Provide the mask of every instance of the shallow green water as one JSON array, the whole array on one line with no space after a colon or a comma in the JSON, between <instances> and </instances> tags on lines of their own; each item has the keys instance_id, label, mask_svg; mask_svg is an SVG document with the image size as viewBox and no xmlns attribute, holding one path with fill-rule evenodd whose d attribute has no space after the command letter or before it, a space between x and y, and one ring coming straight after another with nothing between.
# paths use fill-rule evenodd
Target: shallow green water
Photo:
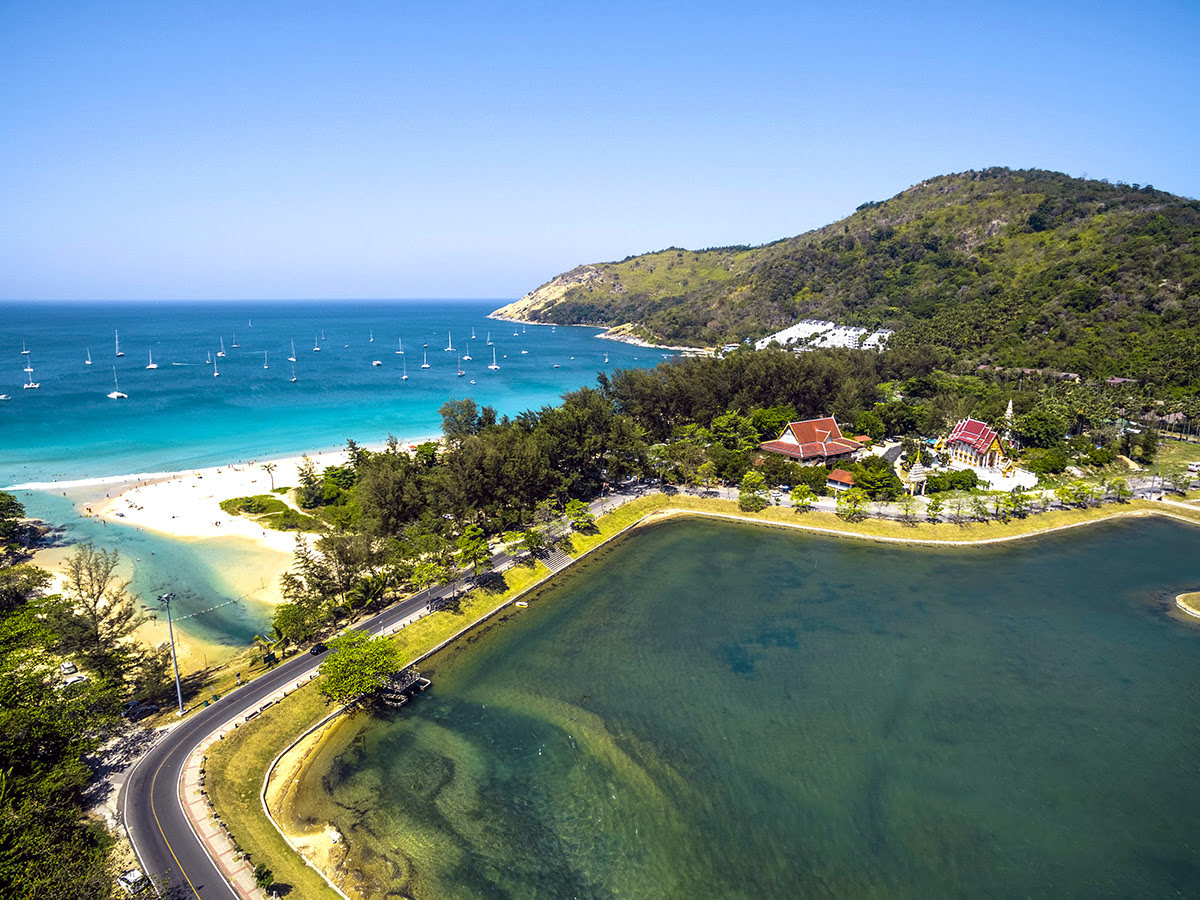
<instances>
[{"instance_id":1,"label":"shallow green water","mask_svg":"<svg viewBox=\"0 0 1200 900\"><path fill-rule=\"evenodd\" d=\"M1200 584L1200 532L1167 523L1116 524L1000 548L920 551L688 519L670 522L627 540L479 638L443 654L431 668L434 689L386 721L361 718L344 730L301 790L303 815L339 826L383 896L428 898L709 897L1149 897L1196 896L1200 886L1200 631L1164 614L1175 593Z\"/></svg>"}]
</instances>

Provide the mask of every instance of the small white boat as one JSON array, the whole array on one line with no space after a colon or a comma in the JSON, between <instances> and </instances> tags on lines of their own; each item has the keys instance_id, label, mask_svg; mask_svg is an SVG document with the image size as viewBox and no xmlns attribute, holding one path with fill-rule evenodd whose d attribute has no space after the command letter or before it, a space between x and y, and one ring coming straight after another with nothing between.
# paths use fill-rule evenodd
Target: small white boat
<instances>
[{"instance_id":1,"label":"small white boat","mask_svg":"<svg viewBox=\"0 0 1200 900\"><path fill-rule=\"evenodd\" d=\"M449 330L448 333L448 346L444 349L449 352L454 352L454 349L452 345L452 340Z\"/></svg>"},{"instance_id":2,"label":"small white boat","mask_svg":"<svg viewBox=\"0 0 1200 900\"><path fill-rule=\"evenodd\" d=\"M116 357L122 357L125 355L123 351L121 351L119 343L119 335L117 331L118 330L114 330L115 354Z\"/></svg>"},{"instance_id":3,"label":"small white boat","mask_svg":"<svg viewBox=\"0 0 1200 900\"><path fill-rule=\"evenodd\" d=\"M524 350L524 349L520 351L521 355L525 355L528 354L528 350Z\"/></svg>"},{"instance_id":4,"label":"small white boat","mask_svg":"<svg viewBox=\"0 0 1200 900\"><path fill-rule=\"evenodd\" d=\"M605 353L604 359L604 363L607 364L609 363L609 357L607 353Z\"/></svg>"},{"instance_id":5,"label":"small white boat","mask_svg":"<svg viewBox=\"0 0 1200 900\"><path fill-rule=\"evenodd\" d=\"M474 385L476 384L476 380L474 379L472 379L468 382L472 385Z\"/></svg>"},{"instance_id":6,"label":"small white boat","mask_svg":"<svg viewBox=\"0 0 1200 900\"><path fill-rule=\"evenodd\" d=\"M31 360L27 359L25 364L24 371L28 373L32 372L33 370L31 366Z\"/></svg>"},{"instance_id":7,"label":"small white boat","mask_svg":"<svg viewBox=\"0 0 1200 900\"><path fill-rule=\"evenodd\" d=\"M0 394L0 401L8 401L12 399L10 395L4 394Z\"/></svg>"},{"instance_id":8,"label":"small white boat","mask_svg":"<svg viewBox=\"0 0 1200 900\"><path fill-rule=\"evenodd\" d=\"M468 354L470 353L465 353L461 358L462 360L467 361L471 361L472 357Z\"/></svg>"},{"instance_id":9,"label":"small white boat","mask_svg":"<svg viewBox=\"0 0 1200 900\"><path fill-rule=\"evenodd\" d=\"M369 343L373 343L373 331L369 331Z\"/></svg>"},{"instance_id":10,"label":"small white boat","mask_svg":"<svg viewBox=\"0 0 1200 900\"><path fill-rule=\"evenodd\" d=\"M248 319L248 328L252 328L252 320Z\"/></svg>"},{"instance_id":11,"label":"small white boat","mask_svg":"<svg viewBox=\"0 0 1200 900\"><path fill-rule=\"evenodd\" d=\"M314 340L314 345L313 352L320 352L321 348L319 345L319 340L315 335Z\"/></svg>"},{"instance_id":12,"label":"small white boat","mask_svg":"<svg viewBox=\"0 0 1200 900\"><path fill-rule=\"evenodd\" d=\"M148 370L155 370L159 368L158 364L154 363L152 356L152 348L148 352L149 357L148 364L145 368Z\"/></svg>"},{"instance_id":13,"label":"small white boat","mask_svg":"<svg viewBox=\"0 0 1200 900\"><path fill-rule=\"evenodd\" d=\"M406 370L406 359L402 360L403 372L401 380L407 380L408 378Z\"/></svg>"},{"instance_id":14,"label":"small white boat","mask_svg":"<svg viewBox=\"0 0 1200 900\"><path fill-rule=\"evenodd\" d=\"M472 328L470 340L475 340L476 336L474 328Z\"/></svg>"},{"instance_id":15,"label":"small white boat","mask_svg":"<svg viewBox=\"0 0 1200 900\"><path fill-rule=\"evenodd\" d=\"M36 389L40 388L40 383L33 382L32 375L32 369L27 367L26 370L29 373L27 377L28 378L27 382L23 386L24 389Z\"/></svg>"},{"instance_id":16,"label":"small white boat","mask_svg":"<svg viewBox=\"0 0 1200 900\"><path fill-rule=\"evenodd\" d=\"M427 361L427 350L425 350L423 358L423 363L421 367L422 369L426 369L430 368L430 364Z\"/></svg>"},{"instance_id":17,"label":"small white boat","mask_svg":"<svg viewBox=\"0 0 1200 900\"><path fill-rule=\"evenodd\" d=\"M212 359L211 351L208 351L206 357L206 364L212 364L213 360Z\"/></svg>"},{"instance_id":18,"label":"small white boat","mask_svg":"<svg viewBox=\"0 0 1200 900\"><path fill-rule=\"evenodd\" d=\"M90 356L90 349L88 347L85 361L85 365L92 365L92 360Z\"/></svg>"},{"instance_id":19,"label":"small white boat","mask_svg":"<svg viewBox=\"0 0 1200 900\"><path fill-rule=\"evenodd\" d=\"M293 339L291 342L291 354L288 358L288 361L294 363L296 360L295 350L294 343Z\"/></svg>"},{"instance_id":20,"label":"small white boat","mask_svg":"<svg viewBox=\"0 0 1200 900\"><path fill-rule=\"evenodd\" d=\"M129 395L119 390L119 385L117 382L117 373L114 365L113 369L114 377L114 390L108 393L107 397L111 399L127 399Z\"/></svg>"},{"instance_id":21,"label":"small white boat","mask_svg":"<svg viewBox=\"0 0 1200 900\"><path fill-rule=\"evenodd\" d=\"M213 359L213 377L219 377L220 374L218 370L216 361Z\"/></svg>"},{"instance_id":22,"label":"small white boat","mask_svg":"<svg viewBox=\"0 0 1200 900\"><path fill-rule=\"evenodd\" d=\"M323 328L321 332L320 338L323 342L326 338Z\"/></svg>"},{"instance_id":23,"label":"small white boat","mask_svg":"<svg viewBox=\"0 0 1200 900\"><path fill-rule=\"evenodd\" d=\"M382 364L381 360L373 360L371 364L373 367L377 367L382 366Z\"/></svg>"},{"instance_id":24,"label":"small white boat","mask_svg":"<svg viewBox=\"0 0 1200 900\"><path fill-rule=\"evenodd\" d=\"M399 355L403 355L404 353L402 342L402 338L398 338L398 349L394 352Z\"/></svg>"},{"instance_id":25,"label":"small white boat","mask_svg":"<svg viewBox=\"0 0 1200 900\"><path fill-rule=\"evenodd\" d=\"M555 369L561 368L559 364L555 364L551 367Z\"/></svg>"},{"instance_id":26,"label":"small white boat","mask_svg":"<svg viewBox=\"0 0 1200 900\"><path fill-rule=\"evenodd\" d=\"M24 355L29 355L30 351L27 349L25 341L23 339L22 344L23 348L21 352Z\"/></svg>"},{"instance_id":27,"label":"small white boat","mask_svg":"<svg viewBox=\"0 0 1200 900\"><path fill-rule=\"evenodd\" d=\"M294 384L297 380L297 378L295 373L294 364L292 366L292 374L290 380Z\"/></svg>"},{"instance_id":28,"label":"small white boat","mask_svg":"<svg viewBox=\"0 0 1200 900\"><path fill-rule=\"evenodd\" d=\"M224 358L226 355L226 353L223 342L223 338L219 338L220 345L219 350L217 353L217 358Z\"/></svg>"},{"instance_id":29,"label":"small white boat","mask_svg":"<svg viewBox=\"0 0 1200 900\"><path fill-rule=\"evenodd\" d=\"M269 367L267 359L267 351L264 351L264 362L263 367L264 369L268 369Z\"/></svg>"},{"instance_id":30,"label":"small white boat","mask_svg":"<svg viewBox=\"0 0 1200 900\"><path fill-rule=\"evenodd\" d=\"M462 357L460 355L459 359L458 368L456 374L458 378L466 375L465 370L463 370L461 365L462 361Z\"/></svg>"},{"instance_id":31,"label":"small white boat","mask_svg":"<svg viewBox=\"0 0 1200 900\"><path fill-rule=\"evenodd\" d=\"M491 346L493 343L490 337L490 330L487 334L487 338L486 343L487 345Z\"/></svg>"},{"instance_id":32,"label":"small white boat","mask_svg":"<svg viewBox=\"0 0 1200 900\"><path fill-rule=\"evenodd\" d=\"M500 368L496 361L496 351L494 346L493 349L493 362L487 368L490 370L497 370Z\"/></svg>"},{"instance_id":33,"label":"small white boat","mask_svg":"<svg viewBox=\"0 0 1200 900\"><path fill-rule=\"evenodd\" d=\"M236 349L240 347L240 345L237 341L236 336L236 332L234 332L231 347Z\"/></svg>"}]
</instances>

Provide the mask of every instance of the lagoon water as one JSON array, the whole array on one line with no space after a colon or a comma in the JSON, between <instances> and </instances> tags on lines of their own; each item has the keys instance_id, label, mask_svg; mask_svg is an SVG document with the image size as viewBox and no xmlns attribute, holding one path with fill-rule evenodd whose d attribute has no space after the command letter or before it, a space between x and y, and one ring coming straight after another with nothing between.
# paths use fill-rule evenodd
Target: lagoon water
<instances>
[{"instance_id":1,"label":"lagoon water","mask_svg":"<svg viewBox=\"0 0 1200 900\"><path fill-rule=\"evenodd\" d=\"M246 562L238 547L224 540L185 544L133 529L81 520L72 504L104 494L106 487L60 488L57 483L267 459L337 447L351 437L363 445L381 444L391 433L406 442L440 434L439 408L447 399L468 397L510 415L557 402L563 392L594 383L598 372L658 363L660 352L595 338L600 329L518 326L485 318L505 300L402 301L0 302L0 393L12 397L0 403L0 488L36 484L15 492L32 516L69 527L68 539L116 549L132 564L133 591L145 600L171 589L178 595L177 612L184 615L235 599L224 573ZM183 629L217 645L243 646L269 623L270 608L250 598L183 622ZM40 389L23 390L27 362ZM127 400L112 400L114 371ZM494 346L500 370L488 370ZM473 358L460 363L467 374L456 376L463 352ZM125 355L117 359L114 332ZM157 370L146 369L152 353ZM226 357L216 357L223 341Z\"/></svg>"},{"instance_id":2,"label":"lagoon water","mask_svg":"<svg viewBox=\"0 0 1200 900\"><path fill-rule=\"evenodd\" d=\"M1200 628L1165 615L1173 595L1200 583L1200 533L1157 520L1113 524L995 547L933 550L885 546L699 520L673 520L625 540L474 640L461 642L426 666L434 688L406 708L381 719L356 717L322 747L298 792L299 817L341 829L379 898L1175 897L1200 894Z\"/></svg>"}]
</instances>

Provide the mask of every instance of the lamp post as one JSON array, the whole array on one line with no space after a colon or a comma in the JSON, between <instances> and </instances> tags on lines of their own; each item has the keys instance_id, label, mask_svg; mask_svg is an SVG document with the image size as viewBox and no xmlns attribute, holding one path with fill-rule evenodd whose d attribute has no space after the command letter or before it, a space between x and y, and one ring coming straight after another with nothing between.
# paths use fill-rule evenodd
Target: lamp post
<instances>
[{"instance_id":1,"label":"lamp post","mask_svg":"<svg viewBox=\"0 0 1200 900\"><path fill-rule=\"evenodd\" d=\"M173 629L170 610L170 603L174 598L175 595L170 591L159 596L159 600L163 605L167 612L169 636L171 648L178 702L178 715L182 716L184 711L179 673L173 636Z\"/></svg>"}]
</instances>

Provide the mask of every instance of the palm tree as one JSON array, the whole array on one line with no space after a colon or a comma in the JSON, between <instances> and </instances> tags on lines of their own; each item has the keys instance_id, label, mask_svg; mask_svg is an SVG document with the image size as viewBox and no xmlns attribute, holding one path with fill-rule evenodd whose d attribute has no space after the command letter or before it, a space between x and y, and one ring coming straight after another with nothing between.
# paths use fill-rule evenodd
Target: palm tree
<instances>
[{"instance_id":1,"label":"palm tree","mask_svg":"<svg viewBox=\"0 0 1200 900\"><path fill-rule=\"evenodd\" d=\"M275 463L269 462L261 466L267 472L270 477L271 491L274 492L274 487L273 474L277 467Z\"/></svg>"}]
</instances>

